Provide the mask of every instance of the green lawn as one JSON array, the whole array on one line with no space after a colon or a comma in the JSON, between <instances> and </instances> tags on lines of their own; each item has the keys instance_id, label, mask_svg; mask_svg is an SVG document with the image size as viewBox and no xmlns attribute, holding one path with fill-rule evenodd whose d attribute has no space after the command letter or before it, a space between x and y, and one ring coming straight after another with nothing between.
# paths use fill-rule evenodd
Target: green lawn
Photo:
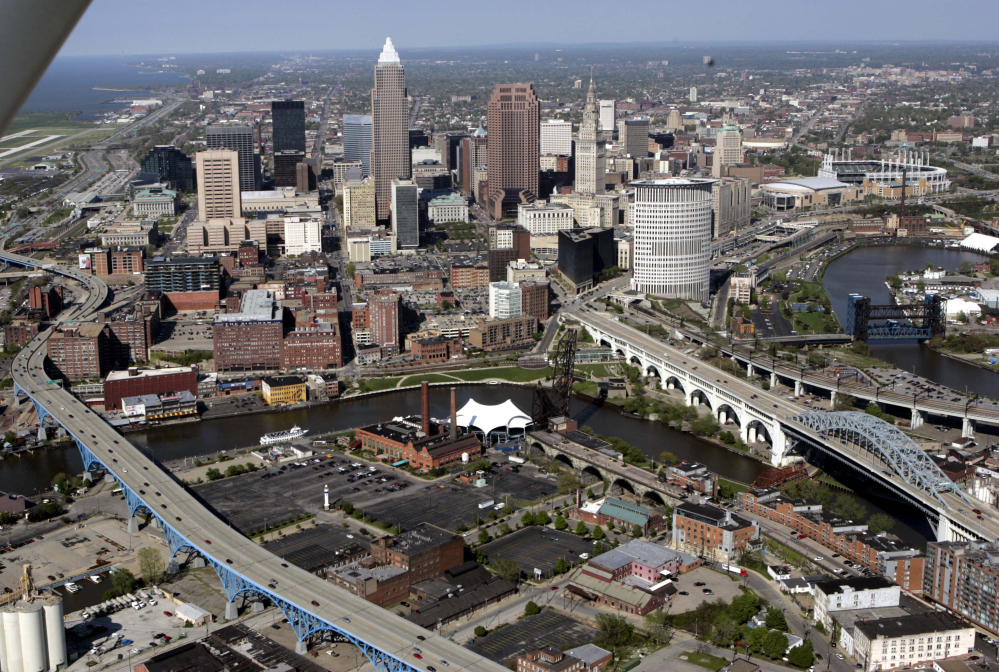
<instances>
[{"instance_id":1,"label":"green lawn","mask_svg":"<svg viewBox=\"0 0 999 672\"><path fill-rule=\"evenodd\" d=\"M599 388L597 383L588 381L587 382L577 383L572 387L574 391L593 397L597 397L599 394Z\"/></svg>"},{"instance_id":2,"label":"green lawn","mask_svg":"<svg viewBox=\"0 0 999 672\"><path fill-rule=\"evenodd\" d=\"M581 371L592 374L598 377L608 377L616 374L617 364L602 364L577 364L575 367L576 371Z\"/></svg>"},{"instance_id":3,"label":"green lawn","mask_svg":"<svg viewBox=\"0 0 999 672\"><path fill-rule=\"evenodd\" d=\"M744 485L725 479L719 478L719 487L725 486L728 490L732 491L736 494L740 493L748 489L748 486Z\"/></svg>"},{"instance_id":4,"label":"green lawn","mask_svg":"<svg viewBox=\"0 0 999 672\"><path fill-rule=\"evenodd\" d=\"M680 654L679 659L716 672L723 667L728 664L728 661L720 657L698 652L685 652Z\"/></svg>"},{"instance_id":5,"label":"green lawn","mask_svg":"<svg viewBox=\"0 0 999 672\"><path fill-rule=\"evenodd\" d=\"M819 334L828 333L838 333L840 330L838 322L833 314L827 315L821 312L816 312L812 313L793 313L793 320L797 326L804 325L810 332Z\"/></svg>"},{"instance_id":6,"label":"green lawn","mask_svg":"<svg viewBox=\"0 0 999 672\"><path fill-rule=\"evenodd\" d=\"M430 383L454 382L456 378L441 374L425 374L421 375L412 375L405 378L400 385L400 387L404 387L418 385L423 381Z\"/></svg>"},{"instance_id":7,"label":"green lawn","mask_svg":"<svg viewBox=\"0 0 999 672\"><path fill-rule=\"evenodd\" d=\"M365 379L366 391L379 391L396 388L400 378L395 377L393 378L385 378Z\"/></svg>"},{"instance_id":8,"label":"green lawn","mask_svg":"<svg viewBox=\"0 0 999 672\"><path fill-rule=\"evenodd\" d=\"M69 113L32 113L17 115L3 135L10 135L29 129L55 127L68 130L75 129L82 129L93 126L92 122L78 121L69 121Z\"/></svg>"},{"instance_id":9,"label":"green lawn","mask_svg":"<svg viewBox=\"0 0 999 672\"><path fill-rule=\"evenodd\" d=\"M456 378L467 381L481 381L491 379L497 379L515 382L529 382L549 376L552 372L551 368L531 370L516 367L497 368L454 372L449 374Z\"/></svg>"}]
</instances>

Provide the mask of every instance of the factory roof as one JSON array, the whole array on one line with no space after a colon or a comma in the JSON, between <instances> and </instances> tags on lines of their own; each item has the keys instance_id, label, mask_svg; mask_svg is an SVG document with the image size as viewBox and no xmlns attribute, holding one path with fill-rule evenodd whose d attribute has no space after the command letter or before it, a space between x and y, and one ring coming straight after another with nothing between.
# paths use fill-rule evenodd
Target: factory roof
<instances>
[{"instance_id":1,"label":"factory roof","mask_svg":"<svg viewBox=\"0 0 999 672\"><path fill-rule=\"evenodd\" d=\"M625 566L633 562L637 562L647 567L659 567L685 555L675 550L649 542L638 540L633 540L619 547L606 552L591 559L591 563L612 571ZM694 561L693 556L686 555L689 560Z\"/></svg>"},{"instance_id":2,"label":"factory roof","mask_svg":"<svg viewBox=\"0 0 999 672\"><path fill-rule=\"evenodd\" d=\"M168 375L173 375L190 373L196 369L185 366L180 367L169 367L157 369L132 369L125 371L112 371L106 377L105 382L110 382L134 378L147 378Z\"/></svg>"},{"instance_id":3,"label":"factory roof","mask_svg":"<svg viewBox=\"0 0 999 672\"><path fill-rule=\"evenodd\" d=\"M215 315L215 323L228 323L274 321L281 321L281 310L274 298L273 292L266 290L249 290L243 294L240 313Z\"/></svg>"},{"instance_id":4,"label":"factory roof","mask_svg":"<svg viewBox=\"0 0 999 672\"><path fill-rule=\"evenodd\" d=\"M415 528L395 536L389 542L389 548L395 551L412 557L425 551L442 545L457 538L455 534L427 523L421 523Z\"/></svg>"}]
</instances>

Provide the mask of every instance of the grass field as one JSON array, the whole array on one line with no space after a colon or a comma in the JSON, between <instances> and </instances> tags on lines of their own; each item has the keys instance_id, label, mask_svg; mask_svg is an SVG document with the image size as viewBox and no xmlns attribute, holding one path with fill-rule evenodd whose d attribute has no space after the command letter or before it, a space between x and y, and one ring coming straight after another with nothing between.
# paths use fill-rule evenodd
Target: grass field
<instances>
[{"instance_id":1,"label":"grass field","mask_svg":"<svg viewBox=\"0 0 999 672\"><path fill-rule=\"evenodd\" d=\"M515 382L529 382L543 378L551 374L551 368L533 370L523 369L516 367L506 367L502 368L486 369L467 371L460 371L449 374L456 378L467 381L479 381L491 379L497 379Z\"/></svg>"},{"instance_id":2,"label":"grass field","mask_svg":"<svg viewBox=\"0 0 999 672\"><path fill-rule=\"evenodd\" d=\"M819 312L813 313L794 313L793 318L796 325L804 325L810 332L819 334L828 333L837 333L839 330L839 324L834 315L829 315Z\"/></svg>"},{"instance_id":3,"label":"grass field","mask_svg":"<svg viewBox=\"0 0 999 672\"><path fill-rule=\"evenodd\" d=\"M574 369L578 372L583 372L590 373L598 377L606 377L614 375L617 372L618 364L577 364Z\"/></svg>"},{"instance_id":4,"label":"grass field","mask_svg":"<svg viewBox=\"0 0 999 672\"><path fill-rule=\"evenodd\" d=\"M3 135L9 135L30 129L44 129L57 128L69 130L76 130L93 127L93 122L77 121L70 121L68 113L33 113L17 115Z\"/></svg>"},{"instance_id":5,"label":"grass field","mask_svg":"<svg viewBox=\"0 0 999 672\"><path fill-rule=\"evenodd\" d=\"M404 387L418 385L423 381L430 383L454 382L456 379L450 376L442 374L417 374L406 377L399 386Z\"/></svg>"},{"instance_id":6,"label":"grass field","mask_svg":"<svg viewBox=\"0 0 999 672\"><path fill-rule=\"evenodd\" d=\"M749 487L726 479L719 478L719 487L723 486L737 494L743 492Z\"/></svg>"},{"instance_id":7,"label":"grass field","mask_svg":"<svg viewBox=\"0 0 999 672\"><path fill-rule=\"evenodd\" d=\"M710 670L716 671L728 664L728 661L719 657L704 653L696 652L684 652L677 658Z\"/></svg>"},{"instance_id":8,"label":"grass field","mask_svg":"<svg viewBox=\"0 0 999 672\"><path fill-rule=\"evenodd\" d=\"M365 379L366 391L380 391L388 389L392 389L396 387L400 379L401 378L396 377L392 378L387 378Z\"/></svg>"}]
</instances>

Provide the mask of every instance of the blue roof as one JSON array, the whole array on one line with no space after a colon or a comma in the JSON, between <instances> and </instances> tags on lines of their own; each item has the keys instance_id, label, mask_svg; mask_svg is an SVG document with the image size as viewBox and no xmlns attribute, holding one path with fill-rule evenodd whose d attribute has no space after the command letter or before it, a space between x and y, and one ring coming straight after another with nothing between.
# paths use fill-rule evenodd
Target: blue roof
<instances>
[{"instance_id":1,"label":"blue roof","mask_svg":"<svg viewBox=\"0 0 999 672\"><path fill-rule=\"evenodd\" d=\"M611 498L607 498L599 510L600 514L624 521L630 524L636 524L642 527L646 526L654 511L638 505Z\"/></svg>"}]
</instances>

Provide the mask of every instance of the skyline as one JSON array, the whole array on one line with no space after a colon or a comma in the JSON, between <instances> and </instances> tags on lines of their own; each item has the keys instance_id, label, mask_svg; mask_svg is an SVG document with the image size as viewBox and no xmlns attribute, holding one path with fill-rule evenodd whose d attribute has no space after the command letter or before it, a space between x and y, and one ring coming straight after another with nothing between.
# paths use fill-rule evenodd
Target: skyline
<instances>
[{"instance_id":1,"label":"skyline","mask_svg":"<svg viewBox=\"0 0 999 672\"><path fill-rule=\"evenodd\" d=\"M924 0L912 0L901 13L895 4L846 0L833 6L777 0L767 5L766 11L750 13L737 0L719 0L702 15L682 14L690 20L687 25L674 20L686 6L676 2L663 3L637 0L628 7L630 16L660 16L663 20L639 21L624 24L600 20L603 5L593 0L551 6L539 21L523 22L522 17L532 15L538 6L525 0L511 0L504 11L496 14L447 0L430 0L417 7L378 0L363 4L333 3L309 7L314 19L304 23L300 14L274 13L270 4L262 0L228 1L206 5L189 0L177 0L173 6L176 14L194 19L183 24L183 31L136 31L137 16L163 10L150 1L95 0L60 51L59 56L92 56L303 51L376 50L390 35L400 50L541 45L711 44L746 43L770 44L792 42L829 43L996 42L992 27L999 18L999 3L983 0L965 0L953 3L955 10L941 14L939 4ZM266 30L265 49L246 49L257 25ZM561 33L564 39L552 40L553 28ZM218 25L232 26L239 30L218 31ZM822 26L822 35L813 35L812 26ZM965 20L972 12L980 19L973 22Z\"/></svg>"}]
</instances>

